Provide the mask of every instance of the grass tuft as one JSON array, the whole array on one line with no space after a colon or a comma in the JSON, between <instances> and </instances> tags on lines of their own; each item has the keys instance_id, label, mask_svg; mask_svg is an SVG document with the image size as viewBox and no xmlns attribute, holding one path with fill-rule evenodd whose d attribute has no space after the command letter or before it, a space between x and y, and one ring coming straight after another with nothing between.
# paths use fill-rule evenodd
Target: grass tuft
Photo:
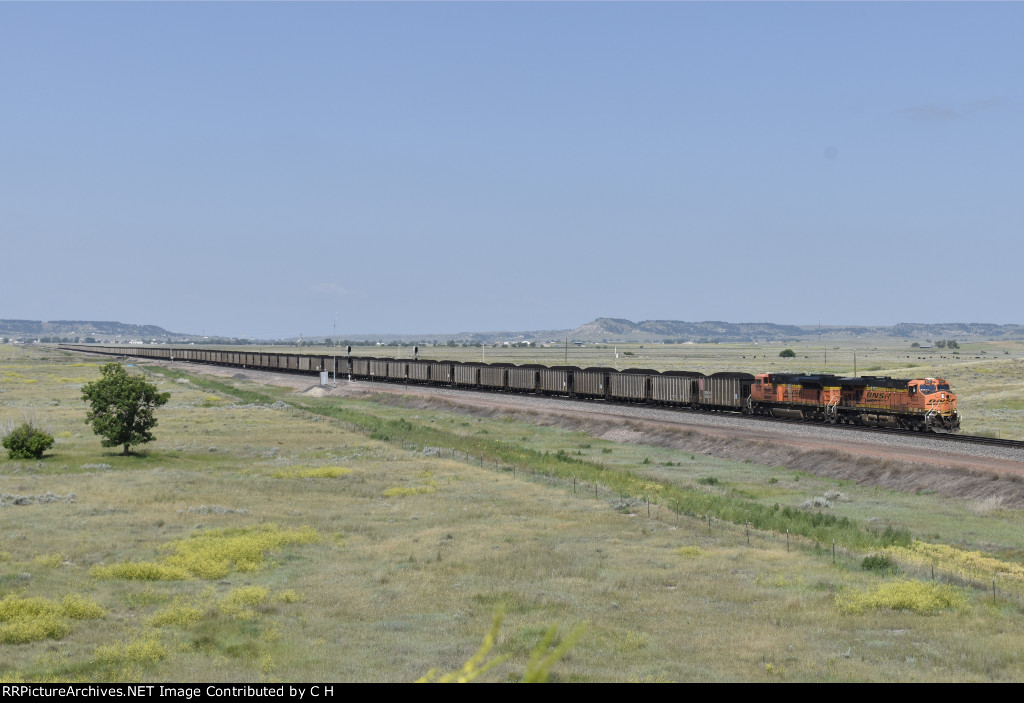
<instances>
[{"instance_id":1,"label":"grass tuft","mask_svg":"<svg viewBox=\"0 0 1024 703\"><path fill-rule=\"evenodd\" d=\"M184 627L199 623L204 613L203 609L189 604L183 599L176 599L172 604L155 612L148 622L149 626L156 627L175 626Z\"/></svg>"},{"instance_id":2,"label":"grass tuft","mask_svg":"<svg viewBox=\"0 0 1024 703\"><path fill-rule=\"evenodd\" d=\"M154 638L147 638L131 642L118 642L111 645L99 646L94 653L94 661L101 666L111 668L152 665L166 658L168 650Z\"/></svg>"},{"instance_id":3,"label":"grass tuft","mask_svg":"<svg viewBox=\"0 0 1024 703\"><path fill-rule=\"evenodd\" d=\"M259 586L250 586L233 589L219 604L219 609L227 615L244 620L251 620L255 614L252 608L261 604L266 600L269 593L267 589Z\"/></svg>"}]
</instances>

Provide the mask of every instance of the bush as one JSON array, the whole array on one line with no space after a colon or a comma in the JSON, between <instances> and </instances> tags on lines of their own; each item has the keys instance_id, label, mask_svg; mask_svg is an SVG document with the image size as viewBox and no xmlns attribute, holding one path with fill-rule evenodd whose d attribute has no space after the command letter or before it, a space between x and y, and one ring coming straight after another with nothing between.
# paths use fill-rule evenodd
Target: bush
<instances>
[{"instance_id":1,"label":"bush","mask_svg":"<svg viewBox=\"0 0 1024 703\"><path fill-rule=\"evenodd\" d=\"M895 573L897 569L896 565L887 557L883 554L871 554L863 559L861 563L861 569L868 571L876 571L884 573Z\"/></svg>"},{"instance_id":2,"label":"bush","mask_svg":"<svg viewBox=\"0 0 1024 703\"><path fill-rule=\"evenodd\" d=\"M778 356L785 358L796 358L796 353L791 349L787 348L780 352Z\"/></svg>"},{"instance_id":3,"label":"bush","mask_svg":"<svg viewBox=\"0 0 1024 703\"><path fill-rule=\"evenodd\" d=\"M40 459L44 452L52 447L55 441L52 436L36 428L30 423L24 423L4 437L1 445L8 450L9 459Z\"/></svg>"}]
</instances>

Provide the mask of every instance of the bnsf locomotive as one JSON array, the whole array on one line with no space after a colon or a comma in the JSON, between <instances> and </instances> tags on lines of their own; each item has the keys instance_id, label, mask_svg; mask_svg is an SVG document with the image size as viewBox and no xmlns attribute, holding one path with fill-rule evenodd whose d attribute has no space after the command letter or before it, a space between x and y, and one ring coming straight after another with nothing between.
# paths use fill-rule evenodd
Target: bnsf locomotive
<instances>
[{"instance_id":1,"label":"bnsf locomotive","mask_svg":"<svg viewBox=\"0 0 1024 703\"><path fill-rule=\"evenodd\" d=\"M747 411L757 414L810 419L833 423L894 427L920 431L957 432L960 427L960 416L956 408L957 400L946 380L939 378L901 380L884 377L855 377L847 378L830 375L757 374L752 384L747 404Z\"/></svg>"},{"instance_id":2,"label":"bnsf locomotive","mask_svg":"<svg viewBox=\"0 0 1024 703\"><path fill-rule=\"evenodd\" d=\"M330 373L338 376L389 382L413 383L584 398L803 419L839 424L849 424L937 432L957 432L961 426L956 397L941 377L903 380L886 377L846 377L783 373L756 374L725 372L708 375L699 372L554 366L469 363L444 361L219 350L214 349L131 346L60 345L61 349L113 355L196 362L295 373Z\"/></svg>"}]
</instances>

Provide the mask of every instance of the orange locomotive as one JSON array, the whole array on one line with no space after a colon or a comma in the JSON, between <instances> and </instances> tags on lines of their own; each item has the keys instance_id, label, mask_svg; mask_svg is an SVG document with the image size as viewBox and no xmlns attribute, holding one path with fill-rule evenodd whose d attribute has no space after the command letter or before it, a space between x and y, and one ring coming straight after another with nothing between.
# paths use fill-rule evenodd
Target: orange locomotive
<instances>
[{"instance_id":1,"label":"orange locomotive","mask_svg":"<svg viewBox=\"0 0 1024 703\"><path fill-rule=\"evenodd\" d=\"M901 428L906 429L949 433L959 431L960 423L956 397L945 380L940 378L928 378L905 380L882 377L840 377L832 375L816 375L773 373L756 375L751 387L747 411L756 414L817 420L825 422Z\"/></svg>"}]
</instances>

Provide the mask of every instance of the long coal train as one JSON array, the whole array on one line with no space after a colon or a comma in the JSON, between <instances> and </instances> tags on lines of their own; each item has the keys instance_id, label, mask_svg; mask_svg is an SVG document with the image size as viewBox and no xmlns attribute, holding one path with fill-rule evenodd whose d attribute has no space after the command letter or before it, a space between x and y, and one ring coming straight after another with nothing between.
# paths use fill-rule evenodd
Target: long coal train
<instances>
[{"instance_id":1,"label":"long coal train","mask_svg":"<svg viewBox=\"0 0 1024 703\"><path fill-rule=\"evenodd\" d=\"M334 377L582 398L803 419L823 422L948 433L959 431L960 423L956 396L943 378L896 379L888 377L842 377L824 374L763 373L721 372L708 375L699 372L559 366L470 363L453 361L285 353L139 345L119 346L61 344L59 349L115 356L189 362L313 375L325 372Z\"/></svg>"}]
</instances>

